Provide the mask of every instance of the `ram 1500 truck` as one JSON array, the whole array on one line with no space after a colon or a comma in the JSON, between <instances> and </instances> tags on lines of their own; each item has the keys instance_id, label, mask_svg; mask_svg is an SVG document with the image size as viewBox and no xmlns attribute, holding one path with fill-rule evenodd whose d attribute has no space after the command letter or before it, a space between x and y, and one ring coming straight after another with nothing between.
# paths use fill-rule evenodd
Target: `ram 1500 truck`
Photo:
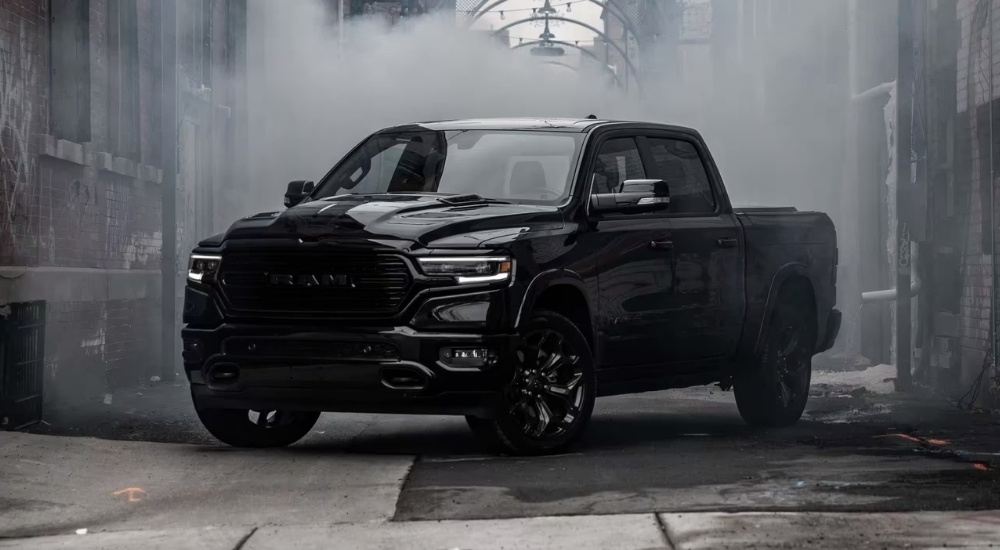
<instances>
[{"instance_id":1,"label":"ram 1500 truck","mask_svg":"<svg viewBox=\"0 0 1000 550\"><path fill-rule=\"evenodd\" d=\"M674 126L590 119L497 119L420 123L384 129L364 139L318 182L294 181L287 186L284 211L246 216L222 234L203 240L190 256L184 307L183 360L197 414L211 434L231 446L288 446L309 432L321 412L464 414L472 430L503 452L515 454L553 453L569 447L587 426L596 397L713 384L733 389L740 413L751 426L790 426L800 418L808 399L812 356L832 347L842 319L835 307L837 261L836 232L828 215L785 208L734 209L706 143L696 130Z\"/></svg>"}]
</instances>

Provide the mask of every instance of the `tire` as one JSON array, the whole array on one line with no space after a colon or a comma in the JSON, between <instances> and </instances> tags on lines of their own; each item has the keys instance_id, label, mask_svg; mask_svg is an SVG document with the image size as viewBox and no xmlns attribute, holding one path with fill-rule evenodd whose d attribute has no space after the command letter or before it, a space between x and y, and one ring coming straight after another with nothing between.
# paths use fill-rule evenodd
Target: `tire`
<instances>
[{"instance_id":1,"label":"tire","mask_svg":"<svg viewBox=\"0 0 1000 550\"><path fill-rule=\"evenodd\" d=\"M736 402L742 417L750 426L768 428L792 426L800 419L808 400L811 377L811 363L816 341L816 318L812 294L806 286L792 282L779 291L777 304L767 328L761 350L753 365L745 372L736 377L734 387Z\"/></svg>"},{"instance_id":2,"label":"tire","mask_svg":"<svg viewBox=\"0 0 1000 550\"><path fill-rule=\"evenodd\" d=\"M258 412L245 409L223 409L201 408L196 405L196 412L203 425L216 439L230 446L253 448L271 448L288 446L299 440L309 432L318 420L320 412L302 412L282 411Z\"/></svg>"},{"instance_id":3,"label":"tire","mask_svg":"<svg viewBox=\"0 0 1000 550\"><path fill-rule=\"evenodd\" d=\"M473 432L495 449L510 455L538 455L559 453L573 445L585 430L592 414L596 395L596 380L592 355L588 343L579 329L566 317L550 311L537 311L523 324L516 357L513 380L503 388L503 404L495 419L465 417Z\"/></svg>"}]
</instances>

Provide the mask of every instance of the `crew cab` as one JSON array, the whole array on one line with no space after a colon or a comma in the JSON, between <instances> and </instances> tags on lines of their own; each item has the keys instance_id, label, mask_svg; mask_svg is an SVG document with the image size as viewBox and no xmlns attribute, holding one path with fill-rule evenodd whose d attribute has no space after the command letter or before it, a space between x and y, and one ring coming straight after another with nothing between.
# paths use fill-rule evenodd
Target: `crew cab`
<instances>
[{"instance_id":1,"label":"crew cab","mask_svg":"<svg viewBox=\"0 0 1000 550\"><path fill-rule=\"evenodd\" d=\"M714 384L733 389L740 413L752 426L787 426L799 420L808 399L812 356L833 347L842 317L836 309L837 235L828 215L785 208L733 209L707 144L696 130L676 126L586 118L465 120L412 124L384 129L364 139L316 183L300 180L287 185L284 211L256 214L237 221L225 233L203 240L190 256L184 305L183 360L196 411L207 429L220 440L234 446L285 446L308 434L322 411L464 415L472 429L503 453L532 454L559 452L574 443L587 425L597 397Z\"/></svg>"}]
</instances>

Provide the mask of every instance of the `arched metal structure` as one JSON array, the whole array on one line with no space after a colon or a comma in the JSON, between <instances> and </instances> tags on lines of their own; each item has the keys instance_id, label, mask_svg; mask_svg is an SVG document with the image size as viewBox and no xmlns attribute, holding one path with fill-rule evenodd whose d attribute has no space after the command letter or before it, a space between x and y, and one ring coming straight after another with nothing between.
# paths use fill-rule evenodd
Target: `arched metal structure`
<instances>
[{"instance_id":1,"label":"arched metal structure","mask_svg":"<svg viewBox=\"0 0 1000 550\"><path fill-rule=\"evenodd\" d=\"M621 81L616 73L607 66L602 59L592 52L578 45L564 41L554 40L532 40L534 41L522 42L512 47L511 49L518 49L531 46L540 45L557 45L564 46L575 49L584 55L594 60L615 80L616 84L621 85ZM560 65L566 65L566 64L552 61Z\"/></svg>"},{"instance_id":2,"label":"arched metal structure","mask_svg":"<svg viewBox=\"0 0 1000 550\"><path fill-rule=\"evenodd\" d=\"M639 30L627 16L624 10L616 0L574 0L579 1L592 3L606 9L619 20L627 31L637 38L642 36ZM511 0L491 0L480 0L479 3L470 10L470 14L466 21L466 27L469 27L482 17L496 8L510 1Z\"/></svg>"},{"instance_id":3,"label":"arched metal structure","mask_svg":"<svg viewBox=\"0 0 1000 550\"><path fill-rule=\"evenodd\" d=\"M633 63L626 50L612 40L602 31L586 23L573 19L560 16L548 16L544 17L532 17L511 22L493 31L496 34L517 26L538 21L560 21L585 28L605 39L606 43L616 50L622 57L626 64L627 69L631 72L637 83L641 85L641 81L639 81L637 68Z\"/></svg>"}]
</instances>

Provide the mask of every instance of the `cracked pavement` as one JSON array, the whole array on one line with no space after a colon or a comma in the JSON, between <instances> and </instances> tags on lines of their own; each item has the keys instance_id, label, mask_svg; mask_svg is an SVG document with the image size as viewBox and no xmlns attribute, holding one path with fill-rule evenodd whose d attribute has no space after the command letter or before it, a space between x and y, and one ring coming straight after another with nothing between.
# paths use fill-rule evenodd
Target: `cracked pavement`
<instances>
[{"instance_id":1,"label":"cracked pavement","mask_svg":"<svg viewBox=\"0 0 1000 550\"><path fill-rule=\"evenodd\" d=\"M560 457L517 458L484 454L461 418L327 414L303 441L285 450L230 449L214 442L196 422L183 383L167 383L115 396L112 404L55 413L29 433L7 433L0 440L0 547L169 547L270 548L292 542L303 547L323 546L325 540L354 541L342 547L383 548L643 548L788 547L853 547L866 540L888 547L948 542L985 547L1000 540L1000 433L995 418L961 411L937 396L862 393L847 385L817 384L806 417L792 429L760 431L744 426L730 394L710 387L600 399L590 429L578 448Z\"/></svg>"}]
</instances>

